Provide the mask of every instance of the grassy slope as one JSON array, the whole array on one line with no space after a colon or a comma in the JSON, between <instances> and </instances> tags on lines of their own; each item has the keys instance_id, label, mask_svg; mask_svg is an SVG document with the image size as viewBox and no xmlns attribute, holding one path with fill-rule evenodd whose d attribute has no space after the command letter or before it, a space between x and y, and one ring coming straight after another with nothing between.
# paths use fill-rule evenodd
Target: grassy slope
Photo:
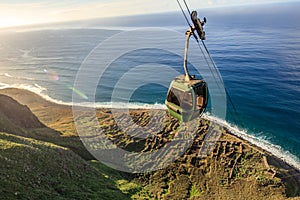
<instances>
[{"instance_id":1,"label":"grassy slope","mask_svg":"<svg viewBox=\"0 0 300 200\"><path fill-rule=\"evenodd\" d=\"M85 199L128 199L128 195L123 194L117 187L114 179L103 175L96 170L80 157L68 149L53 144L4 133L0 133L0 186L1 198L8 199ZM122 178L116 172L115 176Z\"/></svg>"}]
</instances>

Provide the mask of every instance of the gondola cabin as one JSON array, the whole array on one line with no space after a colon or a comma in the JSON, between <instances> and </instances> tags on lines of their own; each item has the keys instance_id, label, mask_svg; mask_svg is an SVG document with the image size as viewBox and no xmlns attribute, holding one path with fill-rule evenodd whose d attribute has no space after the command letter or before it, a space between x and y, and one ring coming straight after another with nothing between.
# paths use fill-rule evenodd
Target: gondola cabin
<instances>
[{"instance_id":1,"label":"gondola cabin","mask_svg":"<svg viewBox=\"0 0 300 200\"><path fill-rule=\"evenodd\" d=\"M191 78L187 81L184 75L180 75L173 80L170 85L165 103L168 109L168 112L174 117L183 122L187 122L198 117L202 115L206 108L208 101L208 89L207 85L205 81L199 79Z\"/></svg>"}]
</instances>

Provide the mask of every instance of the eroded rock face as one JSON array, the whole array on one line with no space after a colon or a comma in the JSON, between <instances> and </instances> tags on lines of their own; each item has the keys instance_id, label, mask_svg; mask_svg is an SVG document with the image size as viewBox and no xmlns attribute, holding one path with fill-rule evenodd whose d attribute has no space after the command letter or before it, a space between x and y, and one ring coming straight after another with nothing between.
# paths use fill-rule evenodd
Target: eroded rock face
<instances>
[{"instance_id":1,"label":"eroded rock face","mask_svg":"<svg viewBox=\"0 0 300 200\"><path fill-rule=\"evenodd\" d=\"M144 175L138 175L135 180L142 183L153 195L156 199L218 199L220 195L226 199L243 199L246 192L250 199L277 199L284 198L286 191L285 185L274 173L276 170L271 166L266 166L263 152L252 147L247 143L232 136L223 127L203 119L201 119L194 142L184 155L181 156L176 162L171 164L166 168ZM105 129L106 134L119 146L125 149L133 151L152 151L164 147L177 133L179 125L177 121L172 118L164 119L157 119L164 123L164 127L161 131L146 139L134 139L130 137L124 132L118 129L112 117L108 112L105 117L101 116L100 123ZM208 129L221 133L221 137L213 147L212 151L205 157L198 157L199 150L203 144ZM147 111L133 111L131 114L133 120L141 126L145 126L150 122L148 116Z\"/></svg>"}]
</instances>

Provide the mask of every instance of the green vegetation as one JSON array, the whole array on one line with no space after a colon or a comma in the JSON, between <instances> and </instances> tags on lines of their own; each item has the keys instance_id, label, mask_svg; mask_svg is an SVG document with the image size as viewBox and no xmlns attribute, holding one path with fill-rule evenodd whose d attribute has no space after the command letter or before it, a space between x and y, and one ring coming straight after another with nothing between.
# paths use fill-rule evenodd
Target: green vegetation
<instances>
[{"instance_id":1,"label":"green vegetation","mask_svg":"<svg viewBox=\"0 0 300 200\"><path fill-rule=\"evenodd\" d=\"M190 188L189 194L190 198L195 197L197 197L201 195L201 193L197 188L195 185L191 185L193 186Z\"/></svg>"},{"instance_id":2,"label":"green vegetation","mask_svg":"<svg viewBox=\"0 0 300 200\"><path fill-rule=\"evenodd\" d=\"M0 133L0 147L1 151L0 158L0 189L1 197L7 199L111 199L129 199L129 195L123 193L118 187L115 180L123 177L116 172L112 173L109 178L100 173L81 158L68 149L53 144L4 133Z\"/></svg>"}]
</instances>

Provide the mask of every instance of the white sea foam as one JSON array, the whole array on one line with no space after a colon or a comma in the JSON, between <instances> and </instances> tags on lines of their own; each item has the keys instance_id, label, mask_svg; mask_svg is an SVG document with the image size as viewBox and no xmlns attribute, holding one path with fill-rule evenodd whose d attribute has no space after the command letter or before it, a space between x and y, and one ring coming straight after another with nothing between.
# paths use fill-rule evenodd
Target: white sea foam
<instances>
[{"instance_id":1,"label":"white sea foam","mask_svg":"<svg viewBox=\"0 0 300 200\"><path fill-rule=\"evenodd\" d=\"M106 108L125 109L156 109L154 110L166 109L166 106L162 104L156 103L156 104L138 103L133 103L115 102L100 102L102 103L97 102L97 103L84 102L79 104L74 104L84 107L102 108Z\"/></svg>"},{"instance_id":2,"label":"white sea foam","mask_svg":"<svg viewBox=\"0 0 300 200\"><path fill-rule=\"evenodd\" d=\"M22 58L28 58L26 59L33 57L29 54L35 49L33 48L29 50L27 50L19 49L20 52L23 53L22 56Z\"/></svg>"},{"instance_id":3,"label":"white sea foam","mask_svg":"<svg viewBox=\"0 0 300 200\"><path fill-rule=\"evenodd\" d=\"M7 84L3 83L2 83L0 81L0 89L3 89L11 87Z\"/></svg>"},{"instance_id":4,"label":"white sea foam","mask_svg":"<svg viewBox=\"0 0 300 200\"><path fill-rule=\"evenodd\" d=\"M37 84L34 84L34 86L23 84L16 84L10 85L2 83L0 83L0 89L12 88L21 89L27 90L39 95L40 96L44 99L51 102L62 105L75 106L87 107L92 108L106 108L127 109L166 109L165 105L156 103L157 104L136 103L110 102L96 102L98 103L90 102L82 102L80 103L66 102L59 100L54 99L47 95L42 92L47 91L47 88L45 88Z\"/></svg>"},{"instance_id":5,"label":"white sea foam","mask_svg":"<svg viewBox=\"0 0 300 200\"><path fill-rule=\"evenodd\" d=\"M39 90L40 88L40 92L38 93L41 93L41 91L47 91L47 88L41 86L36 83L33 85L38 88Z\"/></svg>"},{"instance_id":6,"label":"white sea foam","mask_svg":"<svg viewBox=\"0 0 300 200\"><path fill-rule=\"evenodd\" d=\"M0 76L4 76L10 78L22 80L32 80L30 81L34 80L34 79L30 77L20 76L15 76L8 73L0 73Z\"/></svg>"},{"instance_id":7,"label":"white sea foam","mask_svg":"<svg viewBox=\"0 0 300 200\"><path fill-rule=\"evenodd\" d=\"M208 113L203 114L203 118L216 123L226 128L230 132L234 135L242 139L247 141L256 146L266 151L289 164L290 165L300 170L300 159L295 156L289 152L282 149L282 147L275 145L268 141L264 138L255 136L253 134L249 134L246 130L242 130L235 126L224 120L211 115ZM166 109L166 105L157 103L155 104L133 103L117 103L107 102L101 103L85 102L73 104L72 102L65 102L60 100L56 100L52 98L47 95L43 94L43 91L48 90L36 84L32 86L22 84L8 85L0 82L0 89L10 88L14 88L23 89L33 92L37 94L46 100L54 103L62 105L87 107L98 108L105 108L128 109Z\"/></svg>"},{"instance_id":8,"label":"white sea foam","mask_svg":"<svg viewBox=\"0 0 300 200\"><path fill-rule=\"evenodd\" d=\"M14 76L9 75L11 74L6 73L2 74L7 77L12 78Z\"/></svg>"},{"instance_id":9,"label":"white sea foam","mask_svg":"<svg viewBox=\"0 0 300 200\"><path fill-rule=\"evenodd\" d=\"M72 105L72 103L69 103L58 100L56 100L52 98L45 94L43 94L43 91L46 91L47 89L37 84L34 84L34 86L32 86L24 84L14 84L10 85L3 83L0 82L0 89L7 89L11 88L27 90L32 92L38 95L44 99L51 102L58 104L65 105Z\"/></svg>"},{"instance_id":10,"label":"white sea foam","mask_svg":"<svg viewBox=\"0 0 300 200\"><path fill-rule=\"evenodd\" d=\"M33 57L30 59L37 61L45 61L54 60L52 61L60 60L64 60L64 57Z\"/></svg>"},{"instance_id":11,"label":"white sea foam","mask_svg":"<svg viewBox=\"0 0 300 200\"><path fill-rule=\"evenodd\" d=\"M137 109L166 109L166 106L163 104L156 103L154 104L138 103L130 103L116 102L112 103L110 102L106 104L112 105L111 106L111 108L120 108ZM105 104L101 104L101 102L98 106L96 102L96 107L102 108L101 107Z\"/></svg>"}]
</instances>

